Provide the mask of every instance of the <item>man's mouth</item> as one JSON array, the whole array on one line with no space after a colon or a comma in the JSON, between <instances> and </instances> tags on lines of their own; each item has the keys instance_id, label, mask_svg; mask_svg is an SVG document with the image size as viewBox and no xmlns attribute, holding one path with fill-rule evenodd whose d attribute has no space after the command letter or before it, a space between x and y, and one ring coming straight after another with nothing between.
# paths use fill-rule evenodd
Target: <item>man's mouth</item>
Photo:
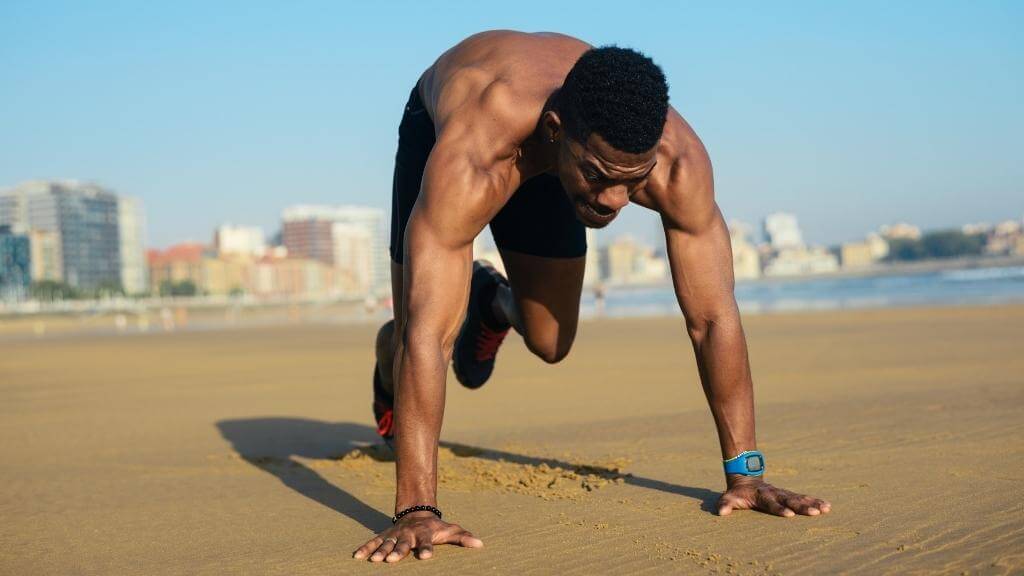
<instances>
[{"instance_id":1,"label":"man's mouth","mask_svg":"<svg viewBox=\"0 0 1024 576\"><path fill-rule=\"evenodd\" d=\"M606 224L612 221L618 212L601 206L595 206L581 198L577 198L576 203L579 211L586 218L597 223Z\"/></svg>"}]
</instances>

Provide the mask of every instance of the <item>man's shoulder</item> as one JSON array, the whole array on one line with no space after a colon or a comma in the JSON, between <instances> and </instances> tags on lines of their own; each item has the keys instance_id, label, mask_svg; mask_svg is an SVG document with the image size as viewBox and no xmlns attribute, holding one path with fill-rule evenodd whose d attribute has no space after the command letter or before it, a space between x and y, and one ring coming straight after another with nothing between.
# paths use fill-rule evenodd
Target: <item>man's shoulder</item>
<instances>
[{"instance_id":1,"label":"man's shoulder","mask_svg":"<svg viewBox=\"0 0 1024 576\"><path fill-rule=\"evenodd\" d=\"M439 146L454 147L492 154L498 157L508 157L514 154L517 148L528 138L535 128L537 119L521 105L520 96L509 83L499 78L492 78L485 82L466 80L464 85L454 86L450 89L458 94L452 94L438 105L435 122Z\"/></svg>"},{"instance_id":2,"label":"man's shoulder","mask_svg":"<svg viewBox=\"0 0 1024 576\"><path fill-rule=\"evenodd\" d=\"M532 132L549 97L562 83L576 59L590 45L569 36L553 33L527 33L508 30L491 30L468 37L440 57L426 74L428 80L424 92L434 112L433 118L440 131L448 122L466 120L479 123L482 119L496 121L525 138Z\"/></svg>"},{"instance_id":3,"label":"man's shoulder","mask_svg":"<svg viewBox=\"0 0 1024 576\"><path fill-rule=\"evenodd\" d=\"M658 212L668 221L681 226L704 213L714 209L714 189L712 165L707 151L700 139L683 117L674 110L670 109L663 136L658 147L658 168L649 181L640 203Z\"/></svg>"}]
</instances>

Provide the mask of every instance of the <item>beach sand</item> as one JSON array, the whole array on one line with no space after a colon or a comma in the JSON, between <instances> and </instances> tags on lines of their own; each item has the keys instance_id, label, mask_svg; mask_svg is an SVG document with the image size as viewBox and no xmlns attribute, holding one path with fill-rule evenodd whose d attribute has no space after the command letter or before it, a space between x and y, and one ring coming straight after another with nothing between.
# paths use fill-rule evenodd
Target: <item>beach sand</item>
<instances>
[{"instance_id":1,"label":"beach sand","mask_svg":"<svg viewBox=\"0 0 1024 576\"><path fill-rule=\"evenodd\" d=\"M819 517L779 518L749 511L718 518L712 510L723 484L717 441L681 319L626 319L583 322L571 356L558 365L545 365L512 336L501 351L494 379L478 391L463 390L451 376L440 461L440 508L485 541L483 550L438 547L434 559L386 566L354 561L350 554L374 532L388 526L393 504L393 465L375 444L370 415L373 326L304 326L117 336L68 336L0 341L0 574L365 574L397 571L430 574L622 574L1024 573L1024 306L999 307L884 310L753 316L745 319L755 380L760 448L766 453L770 482L832 501L833 513Z\"/></svg>"}]
</instances>

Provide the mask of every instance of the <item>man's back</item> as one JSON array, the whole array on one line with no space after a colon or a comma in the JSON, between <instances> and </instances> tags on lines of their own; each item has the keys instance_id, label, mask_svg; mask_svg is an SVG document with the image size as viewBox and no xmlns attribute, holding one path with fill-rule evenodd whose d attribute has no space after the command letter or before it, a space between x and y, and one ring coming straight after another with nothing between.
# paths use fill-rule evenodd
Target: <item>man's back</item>
<instances>
[{"instance_id":1,"label":"man's back","mask_svg":"<svg viewBox=\"0 0 1024 576\"><path fill-rule=\"evenodd\" d=\"M572 37L555 33L527 33L503 30L480 33L467 38L444 53L423 74L419 83L420 92L427 110L440 132L454 111L467 106L480 105L479 99L492 97L494 92L504 92L500 96L512 99L516 124L529 122L530 128L537 121L549 96L562 85L569 70L590 45Z\"/></svg>"},{"instance_id":2,"label":"man's back","mask_svg":"<svg viewBox=\"0 0 1024 576\"><path fill-rule=\"evenodd\" d=\"M477 168L498 172L505 182L505 196L526 180L552 168L537 159L536 131L541 116L581 55L594 47L572 36L550 32L529 33L495 29L470 36L443 53L420 77L417 87L439 138L451 124L456 126L446 144L467 151ZM632 198L633 202L662 212L673 203L666 199L673 180L703 181L710 168L706 152L693 130L671 106L657 151L658 165L650 174L648 185ZM682 190L696 187L676 185L676 196L683 195Z\"/></svg>"}]
</instances>

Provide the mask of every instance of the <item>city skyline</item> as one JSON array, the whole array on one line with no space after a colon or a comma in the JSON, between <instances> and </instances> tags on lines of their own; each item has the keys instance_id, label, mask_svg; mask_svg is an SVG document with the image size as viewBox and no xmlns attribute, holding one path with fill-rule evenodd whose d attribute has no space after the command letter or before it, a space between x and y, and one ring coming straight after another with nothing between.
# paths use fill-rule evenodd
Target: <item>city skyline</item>
<instances>
[{"instance_id":1,"label":"city skyline","mask_svg":"<svg viewBox=\"0 0 1024 576\"><path fill-rule=\"evenodd\" d=\"M389 259L387 254L384 210L365 206L295 204L281 210L279 230L269 244L262 227L224 223L212 232L212 242L178 242L162 249L143 249L147 216L137 198L121 196L93 184L74 181L32 181L0 193L0 299L13 302L36 297L46 299L118 293L133 296L250 296L258 298L315 298L362 297L374 300L390 291ZM1024 256L1024 220L1008 219L993 223L963 222L958 229L924 231L909 222L886 224L862 234L858 240L828 247L806 241L797 215L776 211L765 215L761 222L761 238L751 235L755 227L735 220L728 222L734 273L736 280L833 274L842 271L879 272L877 265L902 261L990 256L1016 258ZM670 270L663 244L635 238L630 232L598 237L597 230L587 229L587 287L653 285L669 282ZM486 234L473 241L474 258L490 260L501 270L504 259Z\"/></svg>"},{"instance_id":2,"label":"city skyline","mask_svg":"<svg viewBox=\"0 0 1024 576\"><path fill-rule=\"evenodd\" d=\"M489 28L558 29L597 44L614 42L644 50L666 69L672 103L701 135L715 165L717 196L726 218L753 221L776 208L797 214L811 243L836 244L884 222L911 221L930 229L1024 213L1024 168L1014 153L1024 117L1016 103L1023 90L1024 45L1014 30L1024 11L1018 3L793 4L732 10L695 5L660 4L661 18L623 13L612 22L580 4L526 4L514 14L486 15L472 9L447 11L444 19L427 5L409 4L396 14L374 5L309 4L285 9L265 4L200 6L187 3L160 6L59 3L8 3L0 8L0 81L13 88L0 95L0 187L34 179L77 178L138 198L151 208L149 245L165 246L182 239L206 240L208 232L224 220L247 222L271 231L281 209L298 201L314 204L362 204L388 210L394 146L401 107L416 76L441 52L470 33ZM611 229L653 240L655 215L631 205ZM387 19L388 27L366 27L360 23Z\"/></svg>"},{"instance_id":3,"label":"city skyline","mask_svg":"<svg viewBox=\"0 0 1024 576\"><path fill-rule=\"evenodd\" d=\"M201 244L217 248L219 234L225 229L251 233L258 231L262 242L269 246L274 245L273 239L282 235L287 222L298 215L307 217L312 214L350 211L368 216L372 220L381 219L374 236L383 237L384 244L373 249L378 252L386 251L387 224L390 220L390 211L375 206L355 204L316 204L295 201L279 210L269 226L228 217L218 222L209 229L195 237L182 235L170 238L162 245L151 241L148 229L151 218L137 197L124 194L115 189L96 182L76 179L39 179L8 186L0 185L0 195L14 193L21 189L43 186L63 186L102 190L120 197L121 201L119 208L122 217L140 218L143 224L141 230L132 232L132 241L147 249L165 249L182 244ZM834 248L844 243L861 239L868 234L893 226L911 225L926 231L948 230L990 227L1007 220L1024 221L1024 214L996 213L990 218L983 220L963 218L941 226L927 226L914 219L893 219L883 222L878 222L837 241L825 242L812 238L803 238L806 224L797 211L781 208L775 208L750 220L724 216L730 229L735 225L743 227L752 240L770 243L769 223L774 217L793 218L800 224L796 243ZM612 226L601 229L588 229L588 242L592 242L599 232L602 246L625 236L633 237L645 245L663 249L664 242L660 234L662 225L653 219L646 231L641 228L629 229ZM477 242L482 241L484 246L494 247L488 228L484 227Z\"/></svg>"}]
</instances>

